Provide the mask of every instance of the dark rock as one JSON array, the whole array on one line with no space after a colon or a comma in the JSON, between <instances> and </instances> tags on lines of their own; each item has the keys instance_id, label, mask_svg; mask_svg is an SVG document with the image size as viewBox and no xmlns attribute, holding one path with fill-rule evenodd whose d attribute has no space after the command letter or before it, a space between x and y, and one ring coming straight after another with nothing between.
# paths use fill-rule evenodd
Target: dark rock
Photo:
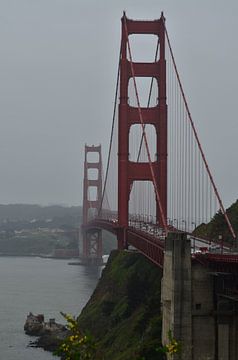
<instances>
[{"instance_id":1,"label":"dark rock","mask_svg":"<svg viewBox=\"0 0 238 360\"><path fill-rule=\"evenodd\" d=\"M40 347L48 351L54 351L58 348L61 343L67 336L69 332L65 326L61 324L56 323L54 319L50 319L48 323L44 321L44 315L40 314L41 315L34 315L30 312L27 318L25 323L24 328L25 333L31 336L35 336L40 337L35 341L31 341L29 344L30 347Z\"/></svg>"},{"instance_id":2,"label":"dark rock","mask_svg":"<svg viewBox=\"0 0 238 360\"><path fill-rule=\"evenodd\" d=\"M40 314L35 316L30 312L28 316L27 317L24 327L24 330L26 334L34 336L39 336L43 332L44 326L44 315Z\"/></svg>"},{"instance_id":3,"label":"dark rock","mask_svg":"<svg viewBox=\"0 0 238 360\"><path fill-rule=\"evenodd\" d=\"M55 352L58 348L62 342L63 339L58 337L51 334L47 335L43 335L39 337L36 341L32 342L31 341L30 347L32 347L43 348L43 349L51 352Z\"/></svg>"}]
</instances>

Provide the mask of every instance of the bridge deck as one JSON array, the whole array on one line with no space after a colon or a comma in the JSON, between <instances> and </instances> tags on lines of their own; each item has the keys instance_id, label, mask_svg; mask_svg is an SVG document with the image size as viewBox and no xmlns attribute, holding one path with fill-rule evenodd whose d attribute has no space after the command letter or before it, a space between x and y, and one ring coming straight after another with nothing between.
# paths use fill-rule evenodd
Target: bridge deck
<instances>
[{"instance_id":1,"label":"bridge deck","mask_svg":"<svg viewBox=\"0 0 238 360\"><path fill-rule=\"evenodd\" d=\"M164 248L165 242L165 235L157 227L153 227L150 223L146 226L138 226L138 223L126 228L128 245L130 245L142 253L151 261L159 267L163 267ZM231 267L232 266L238 268L238 253L231 253L231 250L227 247L216 246L216 249L213 248L217 244L206 239L191 237L190 235L192 247L191 255L192 259L199 262L205 266L224 270L225 267L229 272ZM90 221L84 228L88 230L90 229L99 228L106 230L115 234L116 235L119 228L118 223L115 219L111 220L97 218Z\"/></svg>"}]
</instances>

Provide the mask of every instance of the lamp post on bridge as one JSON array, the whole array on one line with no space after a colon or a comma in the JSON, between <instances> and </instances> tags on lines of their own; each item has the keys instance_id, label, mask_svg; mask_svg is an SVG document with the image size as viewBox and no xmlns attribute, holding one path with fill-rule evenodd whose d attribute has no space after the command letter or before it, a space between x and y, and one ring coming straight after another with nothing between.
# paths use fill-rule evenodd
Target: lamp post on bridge
<instances>
[{"instance_id":1,"label":"lamp post on bridge","mask_svg":"<svg viewBox=\"0 0 238 360\"><path fill-rule=\"evenodd\" d=\"M224 240L222 235L220 234L218 237L220 243L221 241L221 254L223 254Z\"/></svg>"},{"instance_id":2,"label":"lamp post on bridge","mask_svg":"<svg viewBox=\"0 0 238 360\"><path fill-rule=\"evenodd\" d=\"M173 220L169 218L167 218L167 223L169 226L173 225Z\"/></svg>"},{"instance_id":3,"label":"lamp post on bridge","mask_svg":"<svg viewBox=\"0 0 238 360\"><path fill-rule=\"evenodd\" d=\"M139 219L140 229L144 228L143 227L144 219L144 214L139 214Z\"/></svg>"},{"instance_id":4,"label":"lamp post on bridge","mask_svg":"<svg viewBox=\"0 0 238 360\"><path fill-rule=\"evenodd\" d=\"M148 215L148 224L149 222L152 226L153 224L153 215L149 214L151 215Z\"/></svg>"},{"instance_id":5,"label":"lamp post on bridge","mask_svg":"<svg viewBox=\"0 0 238 360\"><path fill-rule=\"evenodd\" d=\"M135 221L134 219L134 224L135 228L137 228L138 218L138 214L135 214L134 217Z\"/></svg>"},{"instance_id":6,"label":"lamp post on bridge","mask_svg":"<svg viewBox=\"0 0 238 360\"><path fill-rule=\"evenodd\" d=\"M186 231L186 225L187 227L186 223L187 224L186 220L181 220L182 223L184 223L184 231Z\"/></svg>"},{"instance_id":7,"label":"lamp post on bridge","mask_svg":"<svg viewBox=\"0 0 238 360\"><path fill-rule=\"evenodd\" d=\"M196 222L191 222L192 225L194 225L194 230L195 230L197 226Z\"/></svg>"},{"instance_id":8,"label":"lamp post on bridge","mask_svg":"<svg viewBox=\"0 0 238 360\"><path fill-rule=\"evenodd\" d=\"M193 230L194 232L197 226L196 222L191 222L192 225L194 225L194 228ZM195 237L193 237L193 246L195 252Z\"/></svg>"},{"instance_id":9,"label":"lamp post on bridge","mask_svg":"<svg viewBox=\"0 0 238 360\"><path fill-rule=\"evenodd\" d=\"M172 222L173 224L175 221L176 229L178 229L178 219L173 219Z\"/></svg>"}]
</instances>

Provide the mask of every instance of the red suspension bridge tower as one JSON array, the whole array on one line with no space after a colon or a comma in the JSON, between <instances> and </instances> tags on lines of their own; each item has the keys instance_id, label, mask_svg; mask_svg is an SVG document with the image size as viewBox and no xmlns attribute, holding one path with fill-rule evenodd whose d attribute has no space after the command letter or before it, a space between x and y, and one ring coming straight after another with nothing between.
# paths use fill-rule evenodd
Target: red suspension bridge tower
<instances>
[{"instance_id":1,"label":"red suspension bridge tower","mask_svg":"<svg viewBox=\"0 0 238 360\"><path fill-rule=\"evenodd\" d=\"M84 177L83 194L83 232L83 258L89 260L96 261L100 261L102 257L102 230L97 228L93 228L87 229L85 226L88 224L89 220L98 215L99 210L101 206L102 196L102 166L101 145L97 146L89 146L85 145ZM93 162L89 160L89 153L95 153L98 160L94 161ZM93 189L93 198L90 198L90 190ZM89 173L91 169L94 173L94 175Z\"/></svg>"},{"instance_id":2,"label":"red suspension bridge tower","mask_svg":"<svg viewBox=\"0 0 238 360\"><path fill-rule=\"evenodd\" d=\"M170 231L185 231L190 233L200 224L209 222L219 208L224 216L233 239L236 237L223 205L215 184L193 122L177 68L166 28L163 13L158 20L148 21L128 19L124 13L122 20L122 30L121 47L110 142L103 192L102 191L102 169L101 146L85 146L84 183L83 218L83 256L88 259L102 257L102 238L101 229L105 229L117 235L119 249L127 248L127 244L134 246L159 266L163 266L164 242L164 237ZM154 35L158 38L154 61L150 62L135 62L132 58L130 42L131 35ZM151 84L148 94L147 106L141 104L137 87L137 80L142 77L151 79ZM152 88L156 88L156 100L151 107L150 103ZM88 156L90 152L98 154L98 160L89 162ZM96 188L97 197L89 198L90 187ZM97 178L90 178L89 174L92 169L97 170ZM134 99L130 86L131 82L134 93ZM133 131L139 128L140 133ZM148 139L151 143L151 153Z\"/></svg>"},{"instance_id":3,"label":"red suspension bridge tower","mask_svg":"<svg viewBox=\"0 0 238 360\"><path fill-rule=\"evenodd\" d=\"M152 21L129 20L124 14L122 21L121 55L120 66L120 92L119 115L118 148L118 221L119 225L118 244L120 249L126 246L126 234L122 230L128 227L130 191L134 181L152 181L157 188L160 198L160 208L156 198L157 209L156 218L159 225L163 227L164 219L167 219L167 115L166 92L166 72L165 49L165 33L164 18L162 14L160 19ZM153 125L156 132L156 159L152 162L137 162L133 162L129 160L129 135L131 126L135 124L141 124L143 128L147 124ZM130 51L129 38L130 34L150 34L158 36L160 45L159 61L148 63L149 62L138 63L132 62ZM140 106L137 93L138 107L131 107L128 103L128 89L129 81L131 77L136 85L136 77L149 77L155 79L158 87L158 101L156 106L146 108Z\"/></svg>"}]
</instances>

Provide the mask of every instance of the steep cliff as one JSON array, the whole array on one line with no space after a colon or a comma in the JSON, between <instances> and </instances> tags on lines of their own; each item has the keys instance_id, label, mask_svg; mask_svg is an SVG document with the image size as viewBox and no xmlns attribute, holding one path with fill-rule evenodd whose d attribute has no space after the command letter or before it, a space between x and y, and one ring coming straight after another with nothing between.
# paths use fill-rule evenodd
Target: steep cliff
<instances>
[{"instance_id":1,"label":"steep cliff","mask_svg":"<svg viewBox=\"0 0 238 360\"><path fill-rule=\"evenodd\" d=\"M155 266L144 257L136 252L122 251L113 251L110 256L109 260L106 267L103 271L102 276L90 300L80 315L78 319L81 329L92 334L96 341L99 355L98 358L108 360L128 360L137 359L154 360L163 359L163 355L159 353L157 349L160 345L161 333L161 322L160 299L162 270Z\"/></svg>"}]
</instances>

